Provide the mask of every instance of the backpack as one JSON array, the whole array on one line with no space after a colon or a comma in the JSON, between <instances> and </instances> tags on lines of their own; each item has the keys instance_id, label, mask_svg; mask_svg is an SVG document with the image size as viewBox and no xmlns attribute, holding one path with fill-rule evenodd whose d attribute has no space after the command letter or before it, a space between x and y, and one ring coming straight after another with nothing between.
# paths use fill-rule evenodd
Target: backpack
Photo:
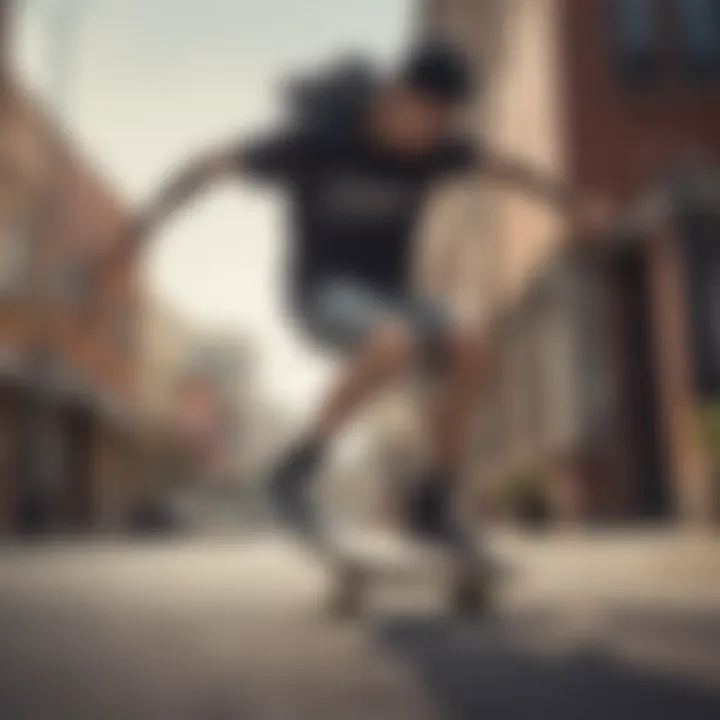
<instances>
[{"instance_id":1,"label":"backpack","mask_svg":"<svg viewBox=\"0 0 720 720\"><path fill-rule=\"evenodd\" d=\"M311 76L297 77L290 81L286 90L286 105L289 123L294 127L311 131L343 130L352 127L378 83L374 69L369 61L361 57L350 57L333 66Z\"/></svg>"}]
</instances>

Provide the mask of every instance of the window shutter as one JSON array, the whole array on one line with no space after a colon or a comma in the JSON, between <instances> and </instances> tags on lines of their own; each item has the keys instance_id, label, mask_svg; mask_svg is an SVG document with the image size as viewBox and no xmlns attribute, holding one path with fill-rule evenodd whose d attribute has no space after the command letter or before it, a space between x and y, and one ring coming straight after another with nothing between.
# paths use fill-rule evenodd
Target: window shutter
<instances>
[{"instance_id":1,"label":"window shutter","mask_svg":"<svg viewBox=\"0 0 720 720\"><path fill-rule=\"evenodd\" d=\"M658 70L661 47L661 19L660 6L657 0L612 0L613 34L617 65L623 77L632 81L651 81Z\"/></svg>"},{"instance_id":2,"label":"window shutter","mask_svg":"<svg viewBox=\"0 0 720 720\"><path fill-rule=\"evenodd\" d=\"M717 72L720 67L720 0L678 0L676 4L676 11L679 15L679 26L681 34L681 48L686 67L697 77L703 77Z\"/></svg>"}]
</instances>

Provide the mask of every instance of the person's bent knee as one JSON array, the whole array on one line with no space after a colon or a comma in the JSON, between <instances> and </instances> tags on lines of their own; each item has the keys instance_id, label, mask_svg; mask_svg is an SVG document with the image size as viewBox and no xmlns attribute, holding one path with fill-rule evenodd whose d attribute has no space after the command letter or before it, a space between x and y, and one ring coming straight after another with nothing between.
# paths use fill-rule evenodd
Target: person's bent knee
<instances>
[{"instance_id":1,"label":"person's bent knee","mask_svg":"<svg viewBox=\"0 0 720 720\"><path fill-rule=\"evenodd\" d=\"M474 328L458 328L449 338L449 345L448 350L455 364L468 365L478 365L486 360L487 354L487 340L484 334Z\"/></svg>"},{"instance_id":2,"label":"person's bent knee","mask_svg":"<svg viewBox=\"0 0 720 720\"><path fill-rule=\"evenodd\" d=\"M415 351L416 343L415 334L410 326L400 321L386 321L373 330L368 340L368 344L372 349L373 354L383 366L391 370L399 370L407 366L411 360Z\"/></svg>"}]
</instances>

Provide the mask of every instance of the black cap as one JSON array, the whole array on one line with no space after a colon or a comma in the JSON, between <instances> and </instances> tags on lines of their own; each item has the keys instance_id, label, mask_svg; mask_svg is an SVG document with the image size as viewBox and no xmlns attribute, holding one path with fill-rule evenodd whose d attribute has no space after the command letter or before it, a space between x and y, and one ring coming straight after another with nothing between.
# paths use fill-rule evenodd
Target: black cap
<instances>
[{"instance_id":1,"label":"black cap","mask_svg":"<svg viewBox=\"0 0 720 720\"><path fill-rule=\"evenodd\" d=\"M426 42L416 47L411 53L402 70L401 78L406 85L429 96L445 102L461 102L467 99L472 91L473 81L471 70L465 57L459 50L449 43L435 40Z\"/></svg>"}]
</instances>

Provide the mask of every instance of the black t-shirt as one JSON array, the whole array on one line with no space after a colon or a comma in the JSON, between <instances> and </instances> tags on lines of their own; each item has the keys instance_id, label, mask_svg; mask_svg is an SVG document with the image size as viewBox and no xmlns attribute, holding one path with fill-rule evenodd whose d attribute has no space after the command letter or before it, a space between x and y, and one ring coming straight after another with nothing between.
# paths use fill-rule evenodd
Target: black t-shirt
<instances>
[{"instance_id":1,"label":"black t-shirt","mask_svg":"<svg viewBox=\"0 0 720 720\"><path fill-rule=\"evenodd\" d=\"M411 262L413 239L424 201L433 182L478 167L481 156L479 148L464 138L449 139L429 155L412 158L389 154L373 146L357 132L305 130L281 133L250 142L237 150L238 169L245 174L283 184L289 192L291 201L291 228L295 237L291 264L294 290L302 292L322 278L344 276L359 279L397 291L406 287Z\"/></svg>"}]
</instances>

